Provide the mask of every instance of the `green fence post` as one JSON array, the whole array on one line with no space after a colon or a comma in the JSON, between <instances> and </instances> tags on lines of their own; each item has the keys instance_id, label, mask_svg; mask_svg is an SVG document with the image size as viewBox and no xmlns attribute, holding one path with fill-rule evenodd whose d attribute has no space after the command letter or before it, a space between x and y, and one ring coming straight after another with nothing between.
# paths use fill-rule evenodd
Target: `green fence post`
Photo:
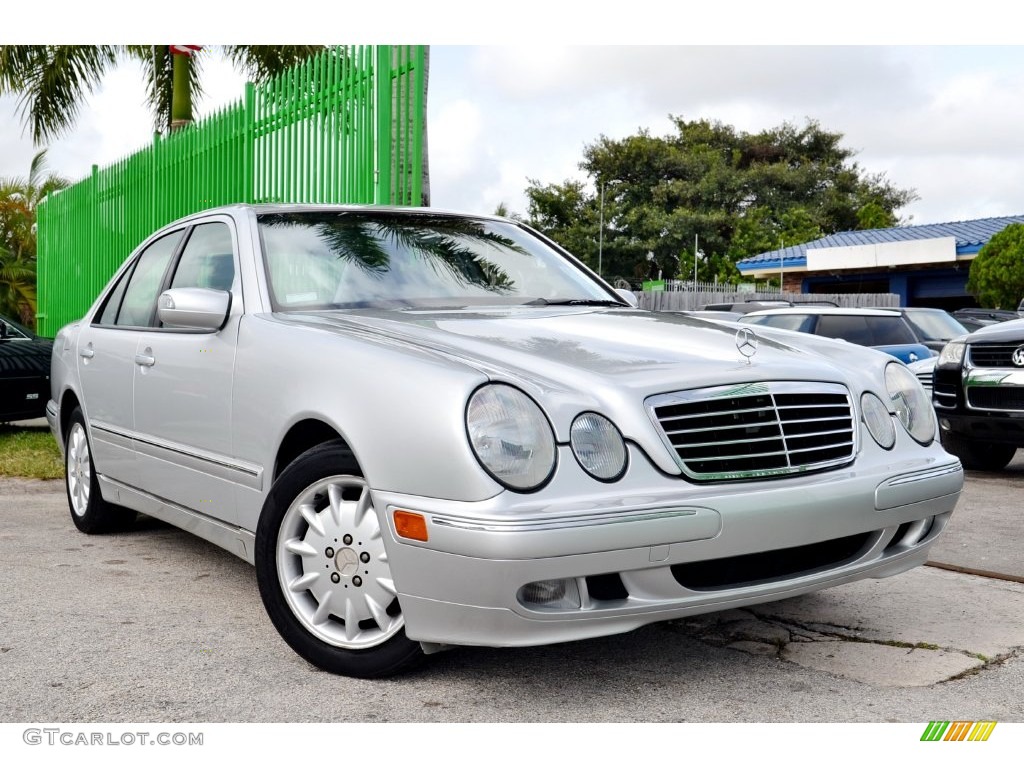
<instances>
[{"instance_id":1,"label":"green fence post","mask_svg":"<svg viewBox=\"0 0 1024 768\"><path fill-rule=\"evenodd\" d=\"M412 194L409 204L415 206L423 205L423 158L426 127L425 111L426 79L426 58L425 47L418 44L415 48L416 53L414 78L415 84L414 104L415 114L411 122L413 134L413 156L411 160L412 186Z\"/></svg>"},{"instance_id":2,"label":"green fence post","mask_svg":"<svg viewBox=\"0 0 1024 768\"><path fill-rule=\"evenodd\" d=\"M243 198L236 202L254 203L255 197L254 181L255 149L256 122L255 107L255 85L248 81L245 86L244 101L244 143L242 164L243 184Z\"/></svg>"},{"instance_id":3,"label":"green fence post","mask_svg":"<svg viewBox=\"0 0 1024 768\"><path fill-rule=\"evenodd\" d=\"M375 172L376 186L374 201L381 204L393 204L391 189L392 129L391 110L392 100L392 88L391 45L376 46L376 60L373 75L376 81L375 116L376 123Z\"/></svg>"}]
</instances>

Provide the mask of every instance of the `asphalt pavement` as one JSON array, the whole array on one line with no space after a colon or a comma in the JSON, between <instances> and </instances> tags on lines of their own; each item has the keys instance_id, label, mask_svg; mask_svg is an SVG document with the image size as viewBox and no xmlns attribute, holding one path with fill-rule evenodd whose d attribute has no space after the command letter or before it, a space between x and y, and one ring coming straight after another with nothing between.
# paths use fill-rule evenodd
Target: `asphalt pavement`
<instances>
[{"instance_id":1,"label":"asphalt pavement","mask_svg":"<svg viewBox=\"0 0 1024 768\"><path fill-rule=\"evenodd\" d=\"M460 648L432 656L424 666L403 677L376 682L340 678L315 669L296 656L277 635L262 609L253 568L234 556L175 528L145 517L133 531L107 536L83 536L70 523L62 481L0 480L0 722L926 722L934 720L1024 721L1024 585L1014 578L1024 575L1020 497L1024 491L1024 461L1017 459L1005 473L969 473L962 501L933 557L945 567L922 567L889 579L863 581L765 605L652 625L623 635L573 643L522 649ZM976 576L950 567L996 575Z\"/></svg>"}]
</instances>

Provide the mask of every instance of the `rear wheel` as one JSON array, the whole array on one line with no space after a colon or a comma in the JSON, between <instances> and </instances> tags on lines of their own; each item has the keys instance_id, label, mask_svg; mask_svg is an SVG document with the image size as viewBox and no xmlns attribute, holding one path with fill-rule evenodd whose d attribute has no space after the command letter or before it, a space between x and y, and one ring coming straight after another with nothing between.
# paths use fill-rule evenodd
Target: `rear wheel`
<instances>
[{"instance_id":1,"label":"rear wheel","mask_svg":"<svg viewBox=\"0 0 1024 768\"><path fill-rule=\"evenodd\" d=\"M1013 445L985 443L969 439L947 431L943 431L940 436L942 445L945 450L960 459L961 463L965 469L973 470L994 471L1002 470L1015 456L1017 448Z\"/></svg>"},{"instance_id":2,"label":"rear wheel","mask_svg":"<svg viewBox=\"0 0 1024 768\"><path fill-rule=\"evenodd\" d=\"M274 485L263 508L257 530L256 569L261 596L272 622L292 649L315 666L337 674L367 678L390 676L418 663L423 655L419 644L406 638L402 614L368 485L362 477L350 451L338 440L307 451L286 468Z\"/></svg>"},{"instance_id":3,"label":"rear wheel","mask_svg":"<svg viewBox=\"0 0 1024 768\"><path fill-rule=\"evenodd\" d=\"M101 494L94 466L83 413L80 408L76 408L72 414L67 427L65 447L65 475L67 496L72 519L78 530L88 534L98 534L126 528L132 524L137 516L135 511L106 502Z\"/></svg>"}]
</instances>

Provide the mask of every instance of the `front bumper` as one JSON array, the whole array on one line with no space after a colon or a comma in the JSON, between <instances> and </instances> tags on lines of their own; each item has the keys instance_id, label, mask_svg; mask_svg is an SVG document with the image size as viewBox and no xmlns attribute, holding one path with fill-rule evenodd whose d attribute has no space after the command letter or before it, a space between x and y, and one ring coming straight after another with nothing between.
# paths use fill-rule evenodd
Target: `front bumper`
<instances>
[{"instance_id":1,"label":"front bumper","mask_svg":"<svg viewBox=\"0 0 1024 768\"><path fill-rule=\"evenodd\" d=\"M1024 447L1024 371L1002 368L946 367L935 369L933 380L934 405L941 431L955 434L963 438L981 443L997 443Z\"/></svg>"},{"instance_id":2,"label":"front bumper","mask_svg":"<svg viewBox=\"0 0 1024 768\"><path fill-rule=\"evenodd\" d=\"M868 577L886 577L924 563L931 543L939 536L957 503L963 482L962 466L936 443L923 451L917 445L913 462L868 445L852 467L820 474L749 483L699 486L660 474L632 447L629 473L619 484L594 489L565 449L554 481L542 493L531 495L505 493L485 502L461 503L373 491L375 506L382 518L385 542L409 637L426 643L497 646L535 645L620 633L656 621L775 600ZM529 583L568 579L579 593L579 606L555 609L526 601L520 589ZM393 527L393 510L417 511L428 519L428 542L399 539Z\"/></svg>"}]
</instances>

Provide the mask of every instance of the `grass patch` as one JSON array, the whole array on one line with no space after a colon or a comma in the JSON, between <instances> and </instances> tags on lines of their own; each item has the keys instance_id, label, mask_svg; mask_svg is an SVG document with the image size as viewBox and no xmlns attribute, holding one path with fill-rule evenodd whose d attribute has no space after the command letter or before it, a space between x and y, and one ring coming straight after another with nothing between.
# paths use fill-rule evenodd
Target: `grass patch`
<instances>
[{"instance_id":1,"label":"grass patch","mask_svg":"<svg viewBox=\"0 0 1024 768\"><path fill-rule=\"evenodd\" d=\"M0 476L42 479L57 479L63 477L64 471L61 453L49 429L44 427L17 427L0 423Z\"/></svg>"}]
</instances>

